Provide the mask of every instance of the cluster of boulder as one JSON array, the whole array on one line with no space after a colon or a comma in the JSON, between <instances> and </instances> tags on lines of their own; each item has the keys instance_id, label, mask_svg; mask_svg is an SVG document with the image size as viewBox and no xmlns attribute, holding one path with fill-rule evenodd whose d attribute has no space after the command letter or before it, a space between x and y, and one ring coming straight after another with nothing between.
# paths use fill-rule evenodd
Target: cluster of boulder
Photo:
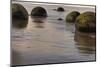
<instances>
[{"instance_id":1,"label":"cluster of boulder","mask_svg":"<svg viewBox=\"0 0 100 67\"><path fill-rule=\"evenodd\" d=\"M73 23L74 21L76 28L76 30L83 32L96 32L96 13L87 11L88 12L85 12L81 14L79 12L75 11L74 11L70 13L66 16L66 22L70 22Z\"/></svg>"},{"instance_id":2,"label":"cluster of boulder","mask_svg":"<svg viewBox=\"0 0 100 67\"><path fill-rule=\"evenodd\" d=\"M86 12L79 14L81 13L77 11L73 11L69 13L66 17L66 22L73 23L75 22L76 29L82 32L95 32L96 30L96 14L93 12ZM27 11L22 5L14 3L13 5L12 3L12 20L15 19L28 20L28 12ZM31 12L31 17L35 18L39 17L42 18L40 17L46 18L47 16L47 11L42 7L38 6L38 7L33 8ZM22 25L22 28L24 24L24 26L27 25L28 22L26 22L22 24L22 22L20 22L18 23L17 21L17 26L18 24L21 28ZM60 7L59 6L56 10L61 12L66 10L63 9L65 8ZM57 19L60 20L62 20L62 18Z\"/></svg>"},{"instance_id":3,"label":"cluster of boulder","mask_svg":"<svg viewBox=\"0 0 100 67\"><path fill-rule=\"evenodd\" d=\"M12 24L13 26L19 28L23 28L27 26L28 22L28 13L26 9L20 4L16 3L13 3L12 6L12 22L13 20ZM35 7L31 12L31 17L33 17L37 23L38 22L43 22L38 19L36 19L34 18L40 17L41 18L42 17L46 18L44 17L47 17L47 13L45 9L41 7Z\"/></svg>"},{"instance_id":4,"label":"cluster of boulder","mask_svg":"<svg viewBox=\"0 0 100 67\"><path fill-rule=\"evenodd\" d=\"M25 20L28 19L28 12L27 11L22 5L18 4L14 3L16 4L12 4L12 18L25 19ZM47 13L45 9L41 7L35 7L31 12L31 16L34 17L47 17Z\"/></svg>"},{"instance_id":5,"label":"cluster of boulder","mask_svg":"<svg viewBox=\"0 0 100 67\"><path fill-rule=\"evenodd\" d=\"M13 4L12 5L12 21L14 19L15 21L15 19L20 20L24 21L22 20L28 20L28 13L24 7L20 4L16 3L15 3ZM38 7L33 8L31 12L31 17L34 18L35 23L36 22L42 22L42 21L38 19L37 21L37 18L46 18L47 16L47 11L42 7L38 6ZM26 26L28 22L22 23L23 22L19 23L21 22L16 22L16 27L18 25L19 26L26 24ZM12 23L15 24L15 22ZM22 27L23 27L24 26L22 26Z\"/></svg>"}]
</instances>

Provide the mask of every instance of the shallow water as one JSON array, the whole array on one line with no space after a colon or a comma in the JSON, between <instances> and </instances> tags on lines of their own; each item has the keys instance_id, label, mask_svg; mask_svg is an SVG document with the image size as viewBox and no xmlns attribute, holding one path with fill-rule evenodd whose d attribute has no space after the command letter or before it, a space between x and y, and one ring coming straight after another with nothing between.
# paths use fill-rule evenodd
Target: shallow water
<instances>
[{"instance_id":1,"label":"shallow water","mask_svg":"<svg viewBox=\"0 0 100 67\"><path fill-rule=\"evenodd\" d=\"M44 19L40 18L38 19L41 19L43 23L38 23L34 22L34 18L33 20L29 15L29 18L27 26L23 28L12 27L12 36L11 34L12 40L11 38L12 42L12 64L17 65L35 64L53 63L68 62L88 61L94 61L95 59L95 38L84 37L80 35L75 34L75 29L74 24L70 24L65 22L65 17L70 11L77 10L80 12L90 11L94 11L95 13L95 9L93 8L83 8L71 7L63 6L64 7L66 11L64 12L59 12L52 10L58 7L56 4L56 6L52 5L46 6L42 4L41 6L45 8L46 9L48 13L48 17ZM38 4L33 4L29 2L25 3L27 2L22 3L23 2L17 2L20 3L26 8L29 14L30 14L31 11L33 7L38 6L40 5ZM64 20L57 20L58 18L62 18ZM21 20L17 21L12 21L15 22L21 22ZM76 41L74 40L76 37ZM88 42L86 41L89 40ZM61 6L63 5L59 5Z\"/></svg>"}]
</instances>

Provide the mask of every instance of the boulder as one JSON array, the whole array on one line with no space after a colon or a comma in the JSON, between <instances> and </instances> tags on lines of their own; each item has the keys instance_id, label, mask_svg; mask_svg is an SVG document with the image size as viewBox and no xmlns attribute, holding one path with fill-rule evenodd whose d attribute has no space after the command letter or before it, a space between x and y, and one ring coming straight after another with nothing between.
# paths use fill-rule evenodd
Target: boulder
<instances>
[{"instance_id":1,"label":"boulder","mask_svg":"<svg viewBox=\"0 0 100 67\"><path fill-rule=\"evenodd\" d=\"M65 11L64 8L60 7L58 7L57 10L58 11L62 12Z\"/></svg>"},{"instance_id":2,"label":"boulder","mask_svg":"<svg viewBox=\"0 0 100 67\"><path fill-rule=\"evenodd\" d=\"M85 12L83 13L77 17L76 22L76 30L78 30L82 32L96 32L96 13L92 12Z\"/></svg>"},{"instance_id":3,"label":"boulder","mask_svg":"<svg viewBox=\"0 0 100 67\"><path fill-rule=\"evenodd\" d=\"M66 17L66 22L69 22L74 23L76 19L80 14L80 13L76 11L73 11L69 13Z\"/></svg>"},{"instance_id":4,"label":"boulder","mask_svg":"<svg viewBox=\"0 0 100 67\"><path fill-rule=\"evenodd\" d=\"M42 7L34 7L36 8L32 9L31 14L32 17L47 17L47 13L45 9Z\"/></svg>"},{"instance_id":5,"label":"boulder","mask_svg":"<svg viewBox=\"0 0 100 67\"><path fill-rule=\"evenodd\" d=\"M12 19L15 18L19 19L23 19L27 20L28 18L28 13L26 9L20 4L16 3L12 4Z\"/></svg>"}]
</instances>

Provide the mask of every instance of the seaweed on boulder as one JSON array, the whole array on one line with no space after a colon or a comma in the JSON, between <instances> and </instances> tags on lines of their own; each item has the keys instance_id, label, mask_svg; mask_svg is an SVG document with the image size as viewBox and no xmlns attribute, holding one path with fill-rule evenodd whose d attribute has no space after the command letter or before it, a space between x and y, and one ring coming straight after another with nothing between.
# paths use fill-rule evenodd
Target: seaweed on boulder
<instances>
[{"instance_id":1,"label":"seaweed on boulder","mask_svg":"<svg viewBox=\"0 0 100 67\"><path fill-rule=\"evenodd\" d=\"M73 11L69 13L66 17L66 22L75 22L76 18L81 14L77 11Z\"/></svg>"},{"instance_id":2,"label":"seaweed on boulder","mask_svg":"<svg viewBox=\"0 0 100 67\"><path fill-rule=\"evenodd\" d=\"M96 32L96 13L92 12L85 12L83 13L77 17L76 22L76 29L82 32Z\"/></svg>"}]
</instances>

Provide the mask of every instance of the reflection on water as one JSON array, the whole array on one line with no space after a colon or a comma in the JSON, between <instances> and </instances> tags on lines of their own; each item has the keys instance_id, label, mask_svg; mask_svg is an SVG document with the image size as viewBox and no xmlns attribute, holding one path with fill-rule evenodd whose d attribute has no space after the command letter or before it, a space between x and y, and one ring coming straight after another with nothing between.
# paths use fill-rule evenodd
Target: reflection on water
<instances>
[{"instance_id":1,"label":"reflection on water","mask_svg":"<svg viewBox=\"0 0 100 67\"><path fill-rule=\"evenodd\" d=\"M69 10L68 10L65 8L66 11L64 12L60 13L52 10L53 8L53 6L51 6L51 8L49 4L49 6L45 6L46 9L48 13L48 17L44 19L42 18L33 18L29 16L29 18L28 23L23 22L21 21L15 20L11 23L16 23L12 28L12 36L11 34L12 42L12 64L17 65L35 64L53 63L68 62L85 61L94 61L95 59L95 34L91 34L91 37L90 34L84 34L80 33L80 34L75 32L75 29L74 24L66 23L64 19L65 19L65 17L66 13L68 13L67 11L69 11L71 10L71 6ZM19 26L19 23L22 24L25 23L25 28L21 29L20 28L16 28L16 26ZM29 9L27 8L29 11L30 12L33 7L33 5L31 6L32 5L28 3L28 5L25 2L24 6L25 6L31 7ZM82 10L83 12L82 8L74 8L74 10ZM63 19L62 21L57 20L59 17ZM59 6L54 6L56 8ZM89 8L88 10L90 10ZM18 23L16 22L20 22ZM44 8L44 5L43 6ZM87 9L86 10L87 12ZM93 10L94 12L94 9Z\"/></svg>"},{"instance_id":2,"label":"reflection on water","mask_svg":"<svg viewBox=\"0 0 100 67\"><path fill-rule=\"evenodd\" d=\"M40 17L42 18L36 17L31 17L32 22L33 22L35 27L38 28L44 28L44 24L46 23L44 23L46 20L46 18Z\"/></svg>"},{"instance_id":3,"label":"reflection on water","mask_svg":"<svg viewBox=\"0 0 100 67\"><path fill-rule=\"evenodd\" d=\"M95 52L96 48L95 50L96 44L96 38L95 33L90 34L92 33L83 33L76 31L74 38L76 42L77 47L81 53L87 53L87 54L91 53L95 53Z\"/></svg>"},{"instance_id":4,"label":"reflection on water","mask_svg":"<svg viewBox=\"0 0 100 67\"><path fill-rule=\"evenodd\" d=\"M44 28L44 23L35 23L35 27L38 28Z\"/></svg>"},{"instance_id":5,"label":"reflection on water","mask_svg":"<svg viewBox=\"0 0 100 67\"><path fill-rule=\"evenodd\" d=\"M31 17L33 21L34 22L38 23L42 23L47 19L43 17L38 18L40 17Z\"/></svg>"},{"instance_id":6,"label":"reflection on water","mask_svg":"<svg viewBox=\"0 0 100 67\"><path fill-rule=\"evenodd\" d=\"M25 28L27 26L28 22L28 20L20 19L15 19L13 20L12 21L12 26L18 28Z\"/></svg>"}]
</instances>

